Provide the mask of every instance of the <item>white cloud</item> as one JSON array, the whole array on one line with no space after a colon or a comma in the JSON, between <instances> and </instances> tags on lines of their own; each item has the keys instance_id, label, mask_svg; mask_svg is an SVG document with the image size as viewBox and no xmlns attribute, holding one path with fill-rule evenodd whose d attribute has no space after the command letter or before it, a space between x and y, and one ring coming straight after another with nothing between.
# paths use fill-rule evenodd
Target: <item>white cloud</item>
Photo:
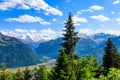
<instances>
[{"instance_id":1,"label":"white cloud","mask_svg":"<svg viewBox=\"0 0 120 80\"><path fill-rule=\"evenodd\" d=\"M57 22L57 19L53 18L52 21Z\"/></svg>"},{"instance_id":2,"label":"white cloud","mask_svg":"<svg viewBox=\"0 0 120 80\"><path fill-rule=\"evenodd\" d=\"M113 11L111 11L111 14L115 14L115 12Z\"/></svg>"},{"instance_id":3,"label":"white cloud","mask_svg":"<svg viewBox=\"0 0 120 80\"><path fill-rule=\"evenodd\" d=\"M90 29L86 28L82 28L84 29L79 29L79 33L83 33L89 35L94 34L94 31Z\"/></svg>"},{"instance_id":4,"label":"white cloud","mask_svg":"<svg viewBox=\"0 0 120 80\"><path fill-rule=\"evenodd\" d=\"M62 36L63 32L56 32L49 28L48 29L40 30L41 31L33 30L20 29L10 30L0 30L1 33L5 35L18 38L24 40L28 40L26 41L31 40L35 42L42 41L47 41L55 39ZM93 35L99 33L103 33L101 32L108 34L113 34L119 36L120 35L120 31L118 30L104 30L100 29L98 30L94 30L87 28L81 28L83 29L79 29L79 33L81 33L89 35Z\"/></svg>"},{"instance_id":5,"label":"white cloud","mask_svg":"<svg viewBox=\"0 0 120 80\"><path fill-rule=\"evenodd\" d=\"M120 25L120 18L115 18L116 22L117 20L117 25Z\"/></svg>"},{"instance_id":6,"label":"white cloud","mask_svg":"<svg viewBox=\"0 0 120 80\"><path fill-rule=\"evenodd\" d=\"M116 4L120 4L120 0L117 0L113 2L114 6Z\"/></svg>"},{"instance_id":7,"label":"white cloud","mask_svg":"<svg viewBox=\"0 0 120 80\"><path fill-rule=\"evenodd\" d=\"M89 10L93 11L98 10L103 10L105 8L103 7L98 5L94 5L90 7Z\"/></svg>"},{"instance_id":8,"label":"white cloud","mask_svg":"<svg viewBox=\"0 0 120 80\"><path fill-rule=\"evenodd\" d=\"M81 24L80 23L76 23L73 25L77 26L81 26Z\"/></svg>"},{"instance_id":9,"label":"white cloud","mask_svg":"<svg viewBox=\"0 0 120 80\"><path fill-rule=\"evenodd\" d=\"M116 24L120 26L120 23L118 23Z\"/></svg>"},{"instance_id":10,"label":"white cloud","mask_svg":"<svg viewBox=\"0 0 120 80\"><path fill-rule=\"evenodd\" d=\"M59 33L56 32L51 29L45 29L40 31L34 30L18 29L16 29L12 31L8 30L5 30L7 31L1 30L0 32L5 35L14 37L25 40L33 40L34 42L43 41L48 41L53 39L57 39L55 38L59 37Z\"/></svg>"},{"instance_id":11,"label":"white cloud","mask_svg":"<svg viewBox=\"0 0 120 80\"><path fill-rule=\"evenodd\" d=\"M118 30L106 30L105 33L109 34L113 34L119 36L120 36L120 31Z\"/></svg>"},{"instance_id":12,"label":"white cloud","mask_svg":"<svg viewBox=\"0 0 120 80\"><path fill-rule=\"evenodd\" d=\"M82 12L78 11L77 10L77 14L82 14Z\"/></svg>"},{"instance_id":13,"label":"white cloud","mask_svg":"<svg viewBox=\"0 0 120 80\"><path fill-rule=\"evenodd\" d=\"M45 29L47 30L41 30L40 33L45 40L49 40L54 39L57 37L57 33L54 31L50 29Z\"/></svg>"},{"instance_id":14,"label":"white cloud","mask_svg":"<svg viewBox=\"0 0 120 80\"><path fill-rule=\"evenodd\" d=\"M30 30L31 33L36 33L38 31L36 30Z\"/></svg>"},{"instance_id":15,"label":"white cloud","mask_svg":"<svg viewBox=\"0 0 120 80\"><path fill-rule=\"evenodd\" d=\"M49 25L51 23L49 22L44 21L42 18L36 16L34 17L35 16L25 15L21 15L23 16L19 16L18 18L9 18L4 20L10 22L11 22L15 21L24 23L25 22L31 23L34 22L38 22L43 25Z\"/></svg>"},{"instance_id":16,"label":"white cloud","mask_svg":"<svg viewBox=\"0 0 120 80\"><path fill-rule=\"evenodd\" d=\"M33 8L35 10L41 10L45 11L45 14L48 15L49 14L62 16L64 14L59 10L57 9L52 7L49 5L43 0L5 0L4 2L0 3L0 10L6 10L14 8L20 9L24 9L24 10Z\"/></svg>"},{"instance_id":17,"label":"white cloud","mask_svg":"<svg viewBox=\"0 0 120 80\"><path fill-rule=\"evenodd\" d=\"M120 36L120 31L118 30L101 30L103 29L94 30L86 28L81 28L83 29L79 29L79 33L81 33L89 35L93 35L99 33L101 33L112 34L115 35Z\"/></svg>"},{"instance_id":18,"label":"white cloud","mask_svg":"<svg viewBox=\"0 0 120 80\"><path fill-rule=\"evenodd\" d=\"M81 14L83 13L81 12L91 12L103 10L105 8L102 6L96 5L92 5L94 6L91 6L87 9L81 10L77 12Z\"/></svg>"},{"instance_id":19,"label":"white cloud","mask_svg":"<svg viewBox=\"0 0 120 80\"><path fill-rule=\"evenodd\" d=\"M95 20L102 21L100 22L105 22L109 20L109 18L103 15L93 15L95 16L91 16L89 17Z\"/></svg>"},{"instance_id":20,"label":"white cloud","mask_svg":"<svg viewBox=\"0 0 120 80\"><path fill-rule=\"evenodd\" d=\"M116 18L114 19L118 22L120 22L120 18Z\"/></svg>"},{"instance_id":21,"label":"white cloud","mask_svg":"<svg viewBox=\"0 0 120 80\"><path fill-rule=\"evenodd\" d=\"M86 18L80 17L76 15L74 15L73 18L73 20L75 24L75 26L80 26L82 22L83 23L88 22Z\"/></svg>"},{"instance_id":22,"label":"white cloud","mask_svg":"<svg viewBox=\"0 0 120 80\"><path fill-rule=\"evenodd\" d=\"M48 33L52 34L55 34L56 32L49 28L48 29L42 30L41 29L40 33L45 34L50 34Z\"/></svg>"},{"instance_id":23,"label":"white cloud","mask_svg":"<svg viewBox=\"0 0 120 80\"><path fill-rule=\"evenodd\" d=\"M21 33L28 32L28 30L22 29L15 29L15 31Z\"/></svg>"},{"instance_id":24,"label":"white cloud","mask_svg":"<svg viewBox=\"0 0 120 80\"><path fill-rule=\"evenodd\" d=\"M80 30L79 28L79 33L88 34L86 35L91 35L95 34L100 33L103 31L99 29L98 30L94 30L86 28L81 28Z\"/></svg>"},{"instance_id":25,"label":"white cloud","mask_svg":"<svg viewBox=\"0 0 120 80\"><path fill-rule=\"evenodd\" d=\"M87 19L82 17L79 17L75 15L73 16L73 20L75 23L79 22L83 23L87 22Z\"/></svg>"}]
</instances>

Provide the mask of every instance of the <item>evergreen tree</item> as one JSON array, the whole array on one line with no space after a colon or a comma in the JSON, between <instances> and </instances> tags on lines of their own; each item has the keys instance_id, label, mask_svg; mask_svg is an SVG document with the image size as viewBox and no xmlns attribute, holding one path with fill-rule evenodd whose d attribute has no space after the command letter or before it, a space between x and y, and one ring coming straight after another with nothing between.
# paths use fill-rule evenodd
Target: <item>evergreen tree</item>
<instances>
[{"instance_id":1,"label":"evergreen tree","mask_svg":"<svg viewBox=\"0 0 120 80\"><path fill-rule=\"evenodd\" d=\"M34 69L35 73L34 72L36 79L37 80L48 80L47 75L47 70L45 65L41 65L40 67L39 65L39 68Z\"/></svg>"},{"instance_id":2,"label":"evergreen tree","mask_svg":"<svg viewBox=\"0 0 120 80\"><path fill-rule=\"evenodd\" d=\"M57 61L56 65L52 71L52 79L50 80L71 80L70 77L71 73L72 69L71 71L71 66L69 61L68 56L63 49L61 51L60 49L60 54L57 60Z\"/></svg>"},{"instance_id":3,"label":"evergreen tree","mask_svg":"<svg viewBox=\"0 0 120 80\"><path fill-rule=\"evenodd\" d=\"M64 49L60 50L60 54L57 60L57 62L56 66L53 70L52 72L53 74L52 80L76 80L77 76L76 75L76 67L77 61L75 61L75 57L76 59L77 57L76 58L74 52L76 45L76 44L78 41L77 32L75 32L74 22L73 24L73 22L71 13L70 12L68 19L65 24L66 24L64 32L66 33L62 35L64 35L63 40L65 41L61 44L63 48Z\"/></svg>"},{"instance_id":4,"label":"evergreen tree","mask_svg":"<svg viewBox=\"0 0 120 80\"><path fill-rule=\"evenodd\" d=\"M111 68L120 68L120 56L115 46L115 45L110 38L108 38L107 43L105 49L104 48L105 53L103 57L103 64L104 70L108 71L110 67Z\"/></svg>"},{"instance_id":5,"label":"evergreen tree","mask_svg":"<svg viewBox=\"0 0 120 80\"><path fill-rule=\"evenodd\" d=\"M72 18L71 11L68 18L68 19L65 24L66 24L64 32L66 33L62 35L64 35L63 40L65 41L60 45L62 45L65 51L65 53L71 57L72 57L73 53L74 55L74 50L76 46L76 44L78 41L77 32L75 32L75 29L74 24Z\"/></svg>"},{"instance_id":6,"label":"evergreen tree","mask_svg":"<svg viewBox=\"0 0 120 80\"><path fill-rule=\"evenodd\" d=\"M23 80L29 80L31 77L30 70L28 68L27 66L23 72Z\"/></svg>"},{"instance_id":7,"label":"evergreen tree","mask_svg":"<svg viewBox=\"0 0 120 80\"><path fill-rule=\"evenodd\" d=\"M18 70L15 74L15 79L13 80L22 80L22 77L20 69L18 69Z\"/></svg>"},{"instance_id":8,"label":"evergreen tree","mask_svg":"<svg viewBox=\"0 0 120 80\"><path fill-rule=\"evenodd\" d=\"M69 59L70 59L70 63L72 68L71 74L70 78L71 76L71 80L76 80L76 72L75 67L76 67L75 63L76 65L75 60L75 56L74 51L79 38L77 37L77 33L79 32L75 32L75 29L74 24L72 18L71 11L68 18L68 19L65 24L66 24L64 32L66 33L62 35L64 35L63 40L65 41L60 45L62 45L64 49L66 54L67 54Z\"/></svg>"},{"instance_id":9,"label":"evergreen tree","mask_svg":"<svg viewBox=\"0 0 120 80\"><path fill-rule=\"evenodd\" d=\"M10 80L10 78L9 75L10 77L9 73L6 68L6 64L4 63L2 63L2 67L0 71L0 80Z\"/></svg>"}]
</instances>

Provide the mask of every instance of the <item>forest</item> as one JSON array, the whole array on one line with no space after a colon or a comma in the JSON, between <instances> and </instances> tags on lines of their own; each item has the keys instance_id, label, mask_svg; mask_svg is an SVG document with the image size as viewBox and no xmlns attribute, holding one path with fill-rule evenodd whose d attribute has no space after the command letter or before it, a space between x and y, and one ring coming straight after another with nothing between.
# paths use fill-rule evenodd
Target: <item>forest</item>
<instances>
[{"instance_id":1,"label":"forest","mask_svg":"<svg viewBox=\"0 0 120 80\"><path fill-rule=\"evenodd\" d=\"M104 54L102 60L102 64L99 64L97 59L93 56L89 54L90 55L86 55L86 57L83 57L76 55L75 50L75 46L76 48L77 43L80 38L77 37L77 33L75 30L74 24L72 19L72 15L70 11L67 21L65 23L65 29L62 31L64 31L63 38L62 38L64 42L61 43L62 47L63 48L59 49L59 55L56 61L56 65L55 66L50 68L51 69L47 69L47 66L43 65L41 65L38 67L33 68L25 67L23 70L19 69L15 71L11 71L7 69L5 63L2 64L2 68L0 70L0 80L120 80L120 55L114 43L111 39L110 36L108 39L104 48Z\"/></svg>"}]
</instances>

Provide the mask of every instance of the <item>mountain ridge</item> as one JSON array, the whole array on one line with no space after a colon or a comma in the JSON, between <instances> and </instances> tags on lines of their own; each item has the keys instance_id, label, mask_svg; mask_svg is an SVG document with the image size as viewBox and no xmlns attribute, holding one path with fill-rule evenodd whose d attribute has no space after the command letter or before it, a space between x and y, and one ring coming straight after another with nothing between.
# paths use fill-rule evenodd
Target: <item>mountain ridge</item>
<instances>
[{"instance_id":1,"label":"mountain ridge","mask_svg":"<svg viewBox=\"0 0 120 80\"><path fill-rule=\"evenodd\" d=\"M24 66L33 65L41 62L40 58L41 59L42 59L39 55L35 54L35 52L31 49L32 48L28 46L17 39L13 37L7 36L4 35L0 33L0 64L4 62L5 64L6 62L6 66L9 67L17 67Z\"/></svg>"},{"instance_id":2,"label":"mountain ridge","mask_svg":"<svg viewBox=\"0 0 120 80\"><path fill-rule=\"evenodd\" d=\"M104 48L108 37L111 37L112 39L115 43L116 45L118 42L119 41L115 42L117 37L116 35L104 34L105 33L100 33L98 34L97 34L90 36L82 38L80 38L77 44L75 51L76 54L80 56L86 56L87 54L91 54L96 57L99 61L100 62L101 62L103 54L104 54ZM57 38L57 39L41 43L39 45L35 50L36 53L42 56L46 55L47 56L54 58L58 58L57 57L59 53L58 51L61 50L59 49L63 47L60 45L63 41L61 38ZM117 45L117 47L120 47L120 46Z\"/></svg>"}]
</instances>

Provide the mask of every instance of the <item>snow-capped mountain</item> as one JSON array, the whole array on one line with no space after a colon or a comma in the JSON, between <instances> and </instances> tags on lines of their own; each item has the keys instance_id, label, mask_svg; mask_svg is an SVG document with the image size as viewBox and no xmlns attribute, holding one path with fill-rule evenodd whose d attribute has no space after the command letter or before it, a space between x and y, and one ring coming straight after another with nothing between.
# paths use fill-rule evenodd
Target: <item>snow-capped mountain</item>
<instances>
[{"instance_id":1,"label":"snow-capped mountain","mask_svg":"<svg viewBox=\"0 0 120 80\"><path fill-rule=\"evenodd\" d=\"M50 29L38 31L34 30L29 30L15 29L17 30L9 31L0 31L3 35L5 35L17 38L23 42L25 43L29 43L33 42L38 43L39 41L39 43L47 41L56 39L57 38L61 37L62 33L58 32L58 33ZM85 34L81 33L80 33L79 32L78 37L83 38L89 37Z\"/></svg>"},{"instance_id":2,"label":"snow-capped mountain","mask_svg":"<svg viewBox=\"0 0 120 80\"><path fill-rule=\"evenodd\" d=\"M109 36L110 37L116 37L116 35L108 34L102 33L99 33L92 35L88 37L90 39L96 42L97 43L99 43L107 40Z\"/></svg>"},{"instance_id":3,"label":"snow-capped mountain","mask_svg":"<svg viewBox=\"0 0 120 80\"><path fill-rule=\"evenodd\" d=\"M27 30L17 29L13 31L0 31L2 34L13 37L17 38L21 40L25 43L34 42L42 42L52 40L57 38L57 36L56 32L55 32L50 29L38 31L34 30Z\"/></svg>"},{"instance_id":4,"label":"snow-capped mountain","mask_svg":"<svg viewBox=\"0 0 120 80\"><path fill-rule=\"evenodd\" d=\"M79 36L80 38L78 42L75 50L76 54L81 55L79 56L84 56L88 54L91 54L96 57L99 61L100 63L102 58L102 57L104 53L104 47L109 36L110 37L111 37L113 41L113 43L114 41L116 45L120 50L119 42L120 44L120 37L118 37L114 35L107 34L101 33L99 33L94 35L88 36L86 35L85 37L81 37ZM55 58L58 56L59 52L58 52L61 48L63 46L59 45L63 42L62 38L56 38L58 39L48 41L46 42L40 43L38 47L36 49L35 47L35 52L42 56L46 56L45 55L50 57Z\"/></svg>"},{"instance_id":5,"label":"snow-capped mountain","mask_svg":"<svg viewBox=\"0 0 120 80\"><path fill-rule=\"evenodd\" d=\"M40 43L48 41L58 39L56 38L63 37L61 35L63 34L59 32L58 33L50 29L43 30L39 31L35 30L26 30L20 29L16 29L12 31L2 31L4 30L0 31L3 35L5 35L9 36L14 37L27 44L31 45L33 47L37 47ZM78 35L77 36L81 38L85 38L90 39L96 42L97 43L103 42L102 41L107 39L109 37L115 37L115 35L100 33L95 34L93 35L89 35L89 36L83 33L78 33Z\"/></svg>"}]
</instances>

